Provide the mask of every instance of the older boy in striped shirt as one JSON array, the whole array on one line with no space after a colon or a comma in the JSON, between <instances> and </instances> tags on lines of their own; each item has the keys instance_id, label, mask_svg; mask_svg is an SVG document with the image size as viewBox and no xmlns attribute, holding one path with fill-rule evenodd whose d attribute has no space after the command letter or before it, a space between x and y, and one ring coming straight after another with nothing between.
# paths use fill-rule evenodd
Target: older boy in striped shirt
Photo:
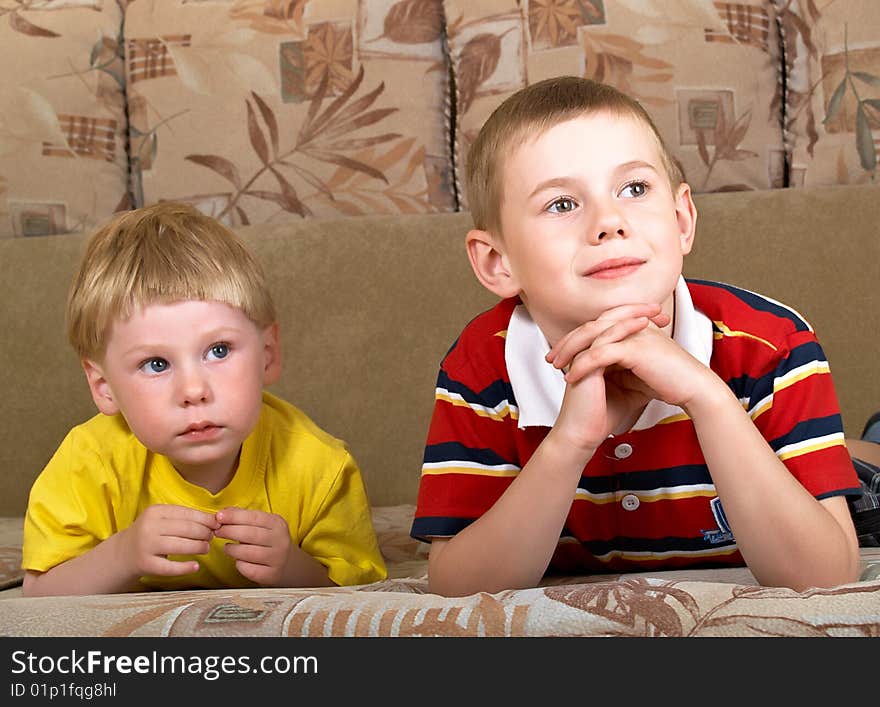
<instances>
[{"instance_id":1,"label":"older boy in striped shirt","mask_svg":"<svg viewBox=\"0 0 880 707\"><path fill-rule=\"evenodd\" d=\"M858 493L858 482L845 445L839 406L825 357L810 325L792 309L760 295L723 284L682 278L682 264L693 243L697 216L690 190L647 113L637 102L608 86L572 76L530 85L505 101L486 122L468 155L467 189L475 226L465 239L472 268L480 282L502 300L468 324L441 364L412 534L431 543L429 581L432 592L451 595L535 586L546 572L619 572L746 564L760 583L801 589L856 581L859 565L858 544L845 497Z\"/></svg>"}]
</instances>

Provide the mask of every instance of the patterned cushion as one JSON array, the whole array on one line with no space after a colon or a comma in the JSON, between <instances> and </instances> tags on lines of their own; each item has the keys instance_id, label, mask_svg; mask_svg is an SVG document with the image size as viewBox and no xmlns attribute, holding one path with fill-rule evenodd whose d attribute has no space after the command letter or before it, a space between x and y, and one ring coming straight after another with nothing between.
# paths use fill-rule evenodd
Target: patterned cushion
<instances>
[{"instance_id":1,"label":"patterned cushion","mask_svg":"<svg viewBox=\"0 0 880 707\"><path fill-rule=\"evenodd\" d=\"M129 5L125 24L126 66L130 106L132 167L135 200L138 205L173 199L188 201L231 226L295 218L372 214L404 214L454 210L446 106L447 73L442 46L442 9L438 0L347 0L319 2L140 0Z\"/></svg>"},{"instance_id":2,"label":"patterned cushion","mask_svg":"<svg viewBox=\"0 0 880 707\"><path fill-rule=\"evenodd\" d=\"M482 123L503 99L523 86L554 75L573 74L609 83L639 99L649 111L668 145L683 167L694 192L782 187L785 177L781 125L781 91L778 74L779 46L772 7L766 0L744 0L732 3L708 0L687 0L673 4L654 0L534 0L524 4L513 0L444 0L457 98L456 177L462 180L466 154Z\"/></svg>"},{"instance_id":3,"label":"patterned cushion","mask_svg":"<svg viewBox=\"0 0 880 707\"><path fill-rule=\"evenodd\" d=\"M747 568L699 569L622 575L564 576L546 577L539 587L447 599L430 593L426 577L426 546L408 537L414 505L374 507L373 520L382 553L388 564L388 580L351 587L287 589L200 590L21 599L20 586L0 592L0 622L6 636L427 636L548 636L571 635L666 636L877 636L876 608L880 590L880 549L862 548L862 582L799 593L787 589L758 587ZM20 550L21 518L0 519L0 559L7 560L2 550Z\"/></svg>"},{"instance_id":4,"label":"patterned cushion","mask_svg":"<svg viewBox=\"0 0 880 707\"><path fill-rule=\"evenodd\" d=\"M756 587L748 572L703 569L681 572L565 578L533 588L446 598L430 593L425 578L392 578L371 584L348 587L281 589L200 590L23 599L9 590L0 594L0 623L6 636L180 636L199 637L266 636L632 636L723 637L744 636L878 637L877 611L880 583L876 572L857 583L796 593L789 589ZM870 549L863 549L863 563L876 569L880 567Z\"/></svg>"},{"instance_id":5,"label":"patterned cushion","mask_svg":"<svg viewBox=\"0 0 880 707\"><path fill-rule=\"evenodd\" d=\"M123 88L123 65L119 40L122 23L122 11L117 3L100 0L49 0L38 3L3 3L0 18L0 170L0 237L54 234L91 229L115 210L128 207L127 185L126 124Z\"/></svg>"},{"instance_id":6,"label":"patterned cushion","mask_svg":"<svg viewBox=\"0 0 880 707\"><path fill-rule=\"evenodd\" d=\"M811 0L773 0L779 7L780 26L783 34L787 80L785 115L786 145L790 155L790 186L826 185L870 182L875 179L880 126L880 17L876 0L850 0L833 3L816 3Z\"/></svg>"}]
</instances>

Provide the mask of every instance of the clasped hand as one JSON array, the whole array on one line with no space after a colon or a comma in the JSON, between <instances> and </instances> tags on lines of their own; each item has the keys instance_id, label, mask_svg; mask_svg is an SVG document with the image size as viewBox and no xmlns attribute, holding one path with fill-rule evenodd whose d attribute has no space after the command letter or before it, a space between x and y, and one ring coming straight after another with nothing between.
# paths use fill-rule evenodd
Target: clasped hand
<instances>
[{"instance_id":1,"label":"clasped hand","mask_svg":"<svg viewBox=\"0 0 880 707\"><path fill-rule=\"evenodd\" d=\"M197 560L171 560L168 555L198 555L208 553L213 536L234 541L225 545L225 553L235 560L236 568L242 576L262 586L275 586L281 583L291 551L292 544L287 523L281 516L262 511L230 507L213 514L182 506L157 504L148 507L126 531L127 561L133 563L137 575L180 576L198 571L199 567Z\"/></svg>"},{"instance_id":2,"label":"clasped hand","mask_svg":"<svg viewBox=\"0 0 880 707\"><path fill-rule=\"evenodd\" d=\"M615 307L569 332L553 345L545 360L565 372L566 390L554 430L576 446L591 454L610 434L625 431L649 401L655 399L684 408L699 394L701 381L709 370L676 343L662 328L670 324L670 319L657 304L635 304Z\"/></svg>"}]
</instances>

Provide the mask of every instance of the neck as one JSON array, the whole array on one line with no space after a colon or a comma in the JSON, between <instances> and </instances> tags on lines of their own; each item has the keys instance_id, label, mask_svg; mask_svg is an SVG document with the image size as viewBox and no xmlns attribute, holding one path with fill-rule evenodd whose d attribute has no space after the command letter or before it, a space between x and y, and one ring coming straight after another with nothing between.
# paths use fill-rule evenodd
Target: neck
<instances>
[{"instance_id":1,"label":"neck","mask_svg":"<svg viewBox=\"0 0 880 707\"><path fill-rule=\"evenodd\" d=\"M175 468L182 478L194 485L204 488L212 494L216 494L227 486L234 477L238 467L240 452L240 448L233 458L228 458L204 465L182 465L174 462Z\"/></svg>"}]
</instances>

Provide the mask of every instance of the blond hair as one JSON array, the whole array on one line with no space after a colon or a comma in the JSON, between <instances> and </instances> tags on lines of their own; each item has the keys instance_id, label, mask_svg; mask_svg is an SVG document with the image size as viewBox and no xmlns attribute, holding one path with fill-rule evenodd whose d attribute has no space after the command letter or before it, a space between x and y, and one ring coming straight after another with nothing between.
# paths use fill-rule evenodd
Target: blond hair
<instances>
[{"instance_id":1,"label":"blond hair","mask_svg":"<svg viewBox=\"0 0 880 707\"><path fill-rule=\"evenodd\" d=\"M528 86L514 93L497 107L484 124L468 153L466 167L466 184L468 204L476 228L500 234L500 214L503 201L503 181L504 159L529 138L540 135L547 130L563 122L585 115L603 111L636 119L650 129L657 140L663 165L674 191L684 180L683 170L667 148L649 114L636 100L609 85L574 76L562 76L544 80Z\"/></svg>"},{"instance_id":2,"label":"blond hair","mask_svg":"<svg viewBox=\"0 0 880 707\"><path fill-rule=\"evenodd\" d=\"M68 339L80 358L97 359L103 356L111 327L116 320L129 318L135 311L150 304L192 300L223 302L236 307L262 329L276 320L275 308L261 267L237 236L216 220L183 203L164 202L159 204L119 214L89 238L76 275L69 290L66 314Z\"/></svg>"}]
</instances>

